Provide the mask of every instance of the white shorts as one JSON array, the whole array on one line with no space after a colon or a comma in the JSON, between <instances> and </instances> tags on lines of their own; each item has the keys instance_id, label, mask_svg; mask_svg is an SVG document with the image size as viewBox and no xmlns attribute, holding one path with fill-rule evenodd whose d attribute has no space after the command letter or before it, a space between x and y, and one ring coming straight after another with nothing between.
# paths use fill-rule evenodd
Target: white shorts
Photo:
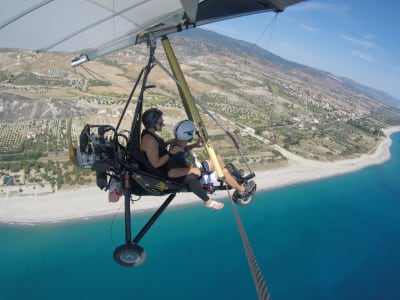
<instances>
[{"instance_id":1,"label":"white shorts","mask_svg":"<svg viewBox=\"0 0 400 300\"><path fill-rule=\"evenodd\" d=\"M217 175L215 171L207 174L204 174L200 179L200 183L203 184L215 184L213 183L217 182Z\"/></svg>"},{"instance_id":2,"label":"white shorts","mask_svg":"<svg viewBox=\"0 0 400 300\"><path fill-rule=\"evenodd\" d=\"M217 182L217 175L215 171L211 172L210 171L209 165L208 161L203 161L202 163L198 162L196 162L197 167L207 172L200 178L200 183L209 185L210 184L215 184L213 183Z\"/></svg>"}]
</instances>

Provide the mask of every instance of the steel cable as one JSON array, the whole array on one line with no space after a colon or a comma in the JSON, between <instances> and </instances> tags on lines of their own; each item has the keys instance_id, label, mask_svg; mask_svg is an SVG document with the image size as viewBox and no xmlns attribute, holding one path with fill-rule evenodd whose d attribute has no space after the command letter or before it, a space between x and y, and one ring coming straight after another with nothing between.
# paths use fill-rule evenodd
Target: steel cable
<instances>
[{"instance_id":1,"label":"steel cable","mask_svg":"<svg viewBox=\"0 0 400 300\"><path fill-rule=\"evenodd\" d=\"M255 284L259 300L272 300L267 286L265 281L261 270L258 264L254 253L249 241L238 212L235 204L232 198L233 197L229 197L231 201L232 210L233 210L236 222L239 230L243 245L251 272L253 279L254 284ZM229 195L229 190L228 193Z\"/></svg>"}]
</instances>

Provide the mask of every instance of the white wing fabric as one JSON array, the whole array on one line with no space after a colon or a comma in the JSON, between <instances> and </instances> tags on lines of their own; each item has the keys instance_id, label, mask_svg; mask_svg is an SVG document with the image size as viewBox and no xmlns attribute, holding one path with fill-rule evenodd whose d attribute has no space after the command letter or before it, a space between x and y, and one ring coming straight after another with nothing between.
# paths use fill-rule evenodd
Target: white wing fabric
<instances>
[{"instance_id":1,"label":"white wing fabric","mask_svg":"<svg viewBox=\"0 0 400 300\"><path fill-rule=\"evenodd\" d=\"M0 47L27 49L38 51L69 51L79 53L84 53L91 59L107 54L144 41L141 37L146 33L152 33L156 37L205 24L239 16L269 11L281 11L289 6L302 1L302 0L177 0L18 0L14 1L0 0L1 7L0 14Z\"/></svg>"}]
</instances>

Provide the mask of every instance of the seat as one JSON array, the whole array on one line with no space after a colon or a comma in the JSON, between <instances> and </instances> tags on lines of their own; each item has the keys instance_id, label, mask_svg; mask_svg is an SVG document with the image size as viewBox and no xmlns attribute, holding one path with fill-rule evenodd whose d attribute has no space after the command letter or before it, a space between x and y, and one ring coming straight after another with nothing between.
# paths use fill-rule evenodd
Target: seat
<instances>
[{"instance_id":1,"label":"seat","mask_svg":"<svg viewBox=\"0 0 400 300\"><path fill-rule=\"evenodd\" d=\"M136 149L131 153L130 157L131 175L131 179L137 184L131 184L132 192L137 195L152 195L159 196L174 193L180 192L187 191L187 186L181 183L176 182L167 177L166 173L165 173L158 169L153 167L147 159L146 155L140 149Z\"/></svg>"}]
</instances>

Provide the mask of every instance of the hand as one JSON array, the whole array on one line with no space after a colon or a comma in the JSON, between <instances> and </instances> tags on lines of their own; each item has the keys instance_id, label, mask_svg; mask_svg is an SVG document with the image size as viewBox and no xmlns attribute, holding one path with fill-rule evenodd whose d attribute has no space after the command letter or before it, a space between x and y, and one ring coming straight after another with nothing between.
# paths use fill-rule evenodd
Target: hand
<instances>
[{"instance_id":1,"label":"hand","mask_svg":"<svg viewBox=\"0 0 400 300\"><path fill-rule=\"evenodd\" d=\"M177 145L175 146L171 149L170 149L169 153L173 155L177 154L178 153L183 151L183 149Z\"/></svg>"},{"instance_id":2,"label":"hand","mask_svg":"<svg viewBox=\"0 0 400 300\"><path fill-rule=\"evenodd\" d=\"M166 145L171 145L171 144L176 142L176 138L172 138L165 142Z\"/></svg>"},{"instance_id":3,"label":"hand","mask_svg":"<svg viewBox=\"0 0 400 300\"><path fill-rule=\"evenodd\" d=\"M197 141L191 145L191 148L200 147L202 147L203 142L201 138L199 137Z\"/></svg>"}]
</instances>

